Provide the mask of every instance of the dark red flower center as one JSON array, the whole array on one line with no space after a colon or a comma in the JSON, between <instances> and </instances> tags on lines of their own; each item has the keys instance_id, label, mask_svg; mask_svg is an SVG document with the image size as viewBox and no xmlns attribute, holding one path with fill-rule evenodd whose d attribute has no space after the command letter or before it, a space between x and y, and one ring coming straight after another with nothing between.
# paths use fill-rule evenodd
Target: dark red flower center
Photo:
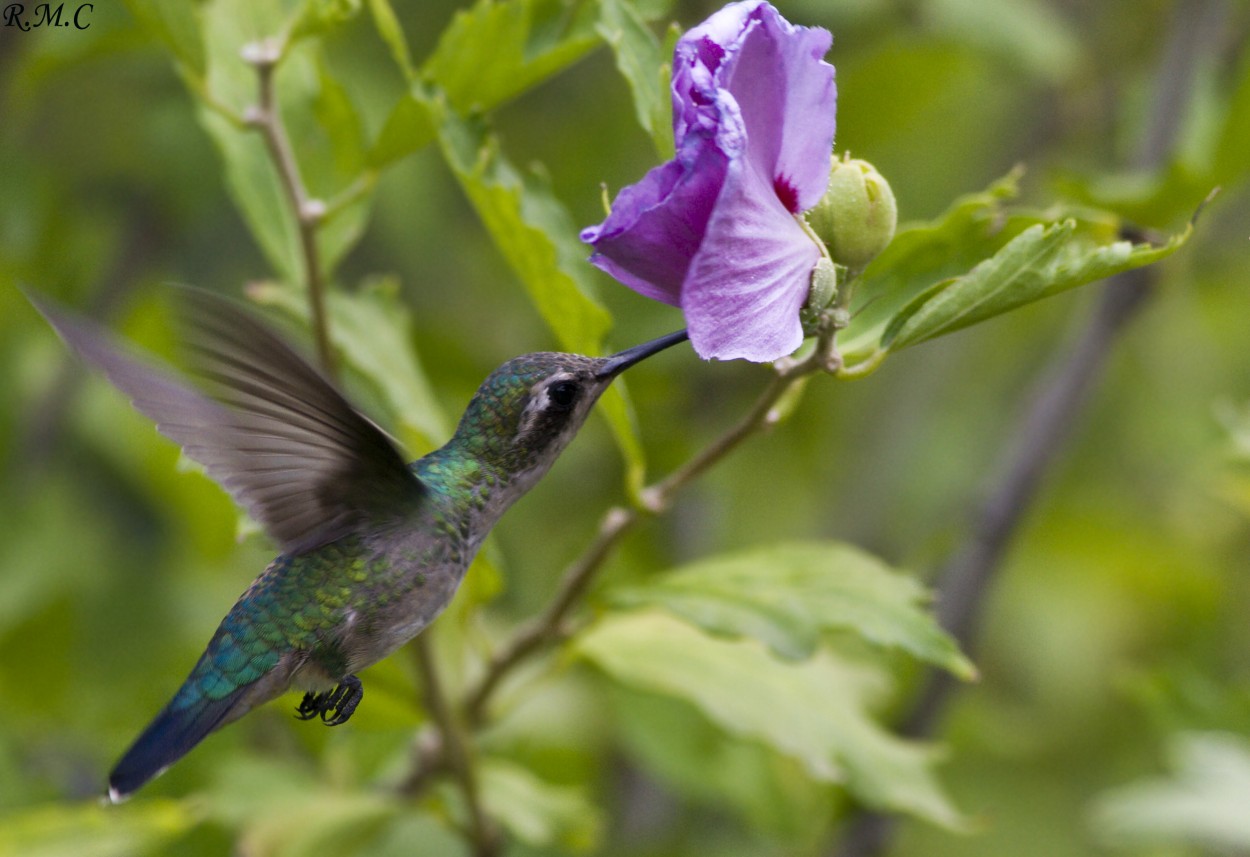
<instances>
[{"instance_id":1,"label":"dark red flower center","mask_svg":"<svg viewBox=\"0 0 1250 857\"><path fill-rule=\"evenodd\" d=\"M782 175L774 177L773 188L778 198L785 208L792 213L798 214L798 191L787 176Z\"/></svg>"}]
</instances>

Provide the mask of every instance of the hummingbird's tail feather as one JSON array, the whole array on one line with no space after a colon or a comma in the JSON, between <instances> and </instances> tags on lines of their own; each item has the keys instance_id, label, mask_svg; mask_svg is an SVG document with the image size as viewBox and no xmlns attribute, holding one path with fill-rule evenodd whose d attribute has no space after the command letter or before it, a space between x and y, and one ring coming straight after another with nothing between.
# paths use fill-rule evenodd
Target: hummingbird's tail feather
<instances>
[{"instance_id":1,"label":"hummingbird's tail feather","mask_svg":"<svg viewBox=\"0 0 1250 857\"><path fill-rule=\"evenodd\" d=\"M186 705L180 694L163 709L131 746L110 773L108 797L112 803L119 803L182 757L214 730L225 722L248 687L242 686L218 700L202 696Z\"/></svg>"}]
</instances>

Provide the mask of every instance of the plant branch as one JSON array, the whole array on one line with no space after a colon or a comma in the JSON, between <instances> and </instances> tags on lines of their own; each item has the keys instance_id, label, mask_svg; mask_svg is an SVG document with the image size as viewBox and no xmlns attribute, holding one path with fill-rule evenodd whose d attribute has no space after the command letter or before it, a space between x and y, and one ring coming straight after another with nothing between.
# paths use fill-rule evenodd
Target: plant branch
<instances>
[{"instance_id":1,"label":"plant branch","mask_svg":"<svg viewBox=\"0 0 1250 857\"><path fill-rule=\"evenodd\" d=\"M491 857L500 851L501 840L497 830L486 814L481 804L476 774L468 742L448 702L433 650L433 639L429 628L413 640L413 648L422 677L425 702L430 715L438 728L441 738L438 746L446 765L457 779L465 800L468 817L467 835L473 845L473 853L478 857ZM410 779L409 786L415 792L418 784Z\"/></svg>"},{"instance_id":2,"label":"plant branch","mask_svg":"<svg viewBox=\"0 0 1250 857\"><path fill-rule=\"evenodd\" d=\"M261 133L296 218L315 343L320 364L332 379L337 372L329 339L325 299L325 280L320 261L316 231L327 215L324 201L311 198L301 177L298 165L276 102L274 77L277 65L282 56L282 44L279 40L267 39L245 46L243 58L255 68L258 77L259 103L248 111L246 118L248 125Z\"/></svg>"},{"instance_id":3,"label":"plant branch","mask_svg":"<svg viewBox=\"0 0 1250 857\"><path fill-rule=\"evenodd\" d=\"M640 521L643 513L639 510L614 507L606 512L601 521L595 539L579 557L564 570L556 596L544 612L520 628L506 644L493 655L481 679L466 693L464 707L466 721L475 727L484 723L487 704L503 679L520 664L549 644L564 637L563 626L568 615L586 591L606 559L625 534Z\"/></svg>"},{"instance_id":4,"label":"plant branch","mask_svg":"<svg viewBox=\"0 0 1250 857\"><path fill-rule=\"evenodd\" d=\"M750 436L761 430L771 427L776 422L770 416L776 404L793 385L798 383L799 373L788 374L778 373L773 378L747 414L715 440L668 476L654 485L643 490L642 497L645 509L654 514L660 514L668 509L676 493L725 457Z\"/></svg>"}]
</instances>

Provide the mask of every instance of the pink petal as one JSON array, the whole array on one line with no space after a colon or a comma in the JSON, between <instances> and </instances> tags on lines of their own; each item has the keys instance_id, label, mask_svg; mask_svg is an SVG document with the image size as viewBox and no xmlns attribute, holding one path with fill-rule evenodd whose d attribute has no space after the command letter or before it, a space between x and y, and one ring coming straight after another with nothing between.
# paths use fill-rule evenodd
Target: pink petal
<instances>
[{"instance_id":1,"label":"pink petal","mask_svg":"<svg viewBox=\"0 0 1250 857\"><path fill-rule=\"evenodd\" d=\"M770 362L796 350L804 338L798 313L809 291L811 273L820 255L816 245L771 191L767 182L743 160L731 165L721 197L708 225L706 237L691 266L681 296L693 348L703 359L745 359L757 362Z\"/></svg>"},{"instance_id":2,"label":"pink petal","mask_svg":"<svg viewBox=\"0 0 1250 857\"><path fill-rule=\"evenodd\" d=\"M834 67L820 60L830 47L832 38L827 30L792 26L780 17L774 8L765 4L754 14L740 45L724 64L719 81L737 99L748 134L748 156L760 172L771 177L774 190L790 212L796 214L815 206L826 189L836 125Z\"/></svg>"},{"instance_id":3,"label":"pink petal","mask_svg":"<svg viewBox=\"0 0 1250 857\"><path fill-rule=\"evenodd\" d=\"M724 121L712 122L707 132L687 135L677 159L652 169L641 182L622 190L612 204L611 212L603 224L583 230L580 238L595 247L590 262L645 296L673 305L680 305L682 288L692 259L699 250L731 157L742 150L742 133L735 106L729 101L723 106L733 114ZM705 108L719 112L716 104Z\"/></svg>"}]
</instances>

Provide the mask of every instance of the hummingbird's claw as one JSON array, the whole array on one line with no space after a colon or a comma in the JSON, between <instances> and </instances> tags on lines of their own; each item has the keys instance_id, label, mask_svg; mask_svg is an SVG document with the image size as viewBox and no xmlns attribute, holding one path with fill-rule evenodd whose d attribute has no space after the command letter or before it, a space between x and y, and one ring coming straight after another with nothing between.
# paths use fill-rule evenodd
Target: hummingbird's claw
<instances>
[{"instance_id":1,"label":"hummingbird's claw","mask_svg":"<svg viewBox=\"0 0 1250 857\"><path fill-rule=\"evenodd\" d=\"M356 676L350 675L344 678L339 685L329 696L320 714L323 721L326 725L333 726L346 722L354 712L363 697L363 689L362 684ZM334 716L327 716L332 712Z\"/></svg>"},{"instance_id":2,"label":"hummingbird's claw","mask_svg":"<svg viewBox=\"0 0 1250 857\"><path fill-rule=\"evenodd\" d=\"M320 709L320 705L319 701L322 694L315 694L307 691L297 709L296 714L297 719L304 720L311 719L316 716Z\"/></svg>"},{"instance_id":3,"label":"hummingbird's claw","mask_svg":"<svg viewBox=\"0 0 1250 857\"><path fill-rule=\"evenodd\" d=\"M297 709L296 717L301 720L308 720L319 716L327 726L334 726L345 722L351 717L363 697L363 686L359 679L352 674L342 679L340 683L333 691L318 693L307 692Z\"/></svg>"}]
</instances>

